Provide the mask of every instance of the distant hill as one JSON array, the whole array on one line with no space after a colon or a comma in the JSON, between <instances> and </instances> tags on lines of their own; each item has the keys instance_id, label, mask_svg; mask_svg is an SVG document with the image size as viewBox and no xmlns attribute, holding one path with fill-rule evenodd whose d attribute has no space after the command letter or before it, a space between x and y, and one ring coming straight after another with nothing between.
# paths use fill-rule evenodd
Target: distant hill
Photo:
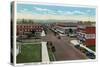
<instances>
[{"instance_id":1,"label":"distant hill","mask_svg":"<svg viewBox=\"0 0 100 67\"><path fill-rule=\"evenodd\" d=\"M77 23L79 21L75 20L58 20L60 19L56 20L51 19L47 20L38 20L26 19L17 19L17 23L70 23L68 22L73 23Z\"/></svg>"}]
</instances>

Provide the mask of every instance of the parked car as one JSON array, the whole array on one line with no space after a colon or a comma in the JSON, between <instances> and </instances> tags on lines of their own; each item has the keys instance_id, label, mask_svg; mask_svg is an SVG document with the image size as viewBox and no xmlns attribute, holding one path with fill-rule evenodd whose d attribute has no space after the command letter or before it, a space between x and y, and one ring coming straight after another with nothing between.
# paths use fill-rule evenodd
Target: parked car
<instances>
[{"instance_id":1,"label":"parked car","mask_svg":"<svg viewBox=\"0 0 100 67\"><path fill-rule=\"evenodd\" d=\"M51 50L52 48L52 52L55 52L56 50L54 46L52 46Z\"/></svg>"},{"instance_id":2,"label":"parked car","mask_svg":"<svg viewBox=\"0 0 100 67\"><path fill-rule=\"evenodd\" d=\"M75 46L78 50L80 47L80 45L75 45Z\"/></svg>"},{"instance_id":3,"label":"parked car","mask_svg":"<svg viewBox=\"0 0 100 67\"><path fill-rule=\"evenodd\" d=\"M76 37L78 35L74 34L69 34L70 37Z\"/></svg>"},{"instance_id":4,"label":"parked car","mask_svg":"<svg viewBox=\"0 0 100 67\"><path fill-rule=\"evenodd\" d=\"M58 35L58 39L61 39L60 35L59 37Z\"/></svg>"},{"instance_id":5,"label":"parked car","mask_svg":"<svg viewBox=\"0 0 100 67\"><path fill-rule=\"evenodd\" d=\"M48 45L52 46L52 42L51 41L47 41L47 45Z\"/></svg>"},{"instance_id":6,"label":"parked car","mask_svg":"<svg viewBox=\"0 0 100 67\"><path fill-rule=\"evenodd\" d=\"M86 56L90 58L91 59L95 59L95 55L91 52L86 52Z\"/></svg>"}]
</instances>

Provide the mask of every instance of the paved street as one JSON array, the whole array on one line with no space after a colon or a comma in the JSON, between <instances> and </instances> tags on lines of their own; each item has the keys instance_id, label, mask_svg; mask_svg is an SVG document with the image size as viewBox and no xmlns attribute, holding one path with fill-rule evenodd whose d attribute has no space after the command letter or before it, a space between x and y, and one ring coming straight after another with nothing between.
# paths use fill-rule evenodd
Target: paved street
<instances>
[{"instance_id":1,"label":"paved street","mask_svg":"<svg viewBox=\"0 0 100 67\"><path fill-rule=\"evenodd\" d=\"M59 61L64 60L74 60L85 59L88 58L84 55L86 54L84 54L80 51L74 47L74 45L70 43L70 38L66 36L67 37L63 37L62 35L61 39L58 39L58 35L55 36L53 32L49 29L48 28L46 29L47 33L46 36L42 37L42 40L45 41L51 41L55 47L56 48L55 57L57 61L61 60Z\"/></svg>"}]
</instances>

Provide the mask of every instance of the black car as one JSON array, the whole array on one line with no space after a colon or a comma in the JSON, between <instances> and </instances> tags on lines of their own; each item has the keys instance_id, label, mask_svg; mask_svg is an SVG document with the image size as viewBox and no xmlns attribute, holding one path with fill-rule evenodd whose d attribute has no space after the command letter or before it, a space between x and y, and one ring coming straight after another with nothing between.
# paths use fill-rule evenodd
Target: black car
<instances>
[{"instance_id":1,"label":"black car","mask_svg":"<svg viewBox=\"0 0 100 67\"><path fill-rule=\"evenodd\" d=\"M60 35L59 37L58 35L58 39L61 39Z\"/></svg>"},{"instance_id":2,"label":"black car","mask_svg":"<svg viewBox=\"0 0 100 67\"><path fill-rule=\"evenodd\" d=\"M91 52L86 52L86 56L90 58L91 59L95 59L95 55Z\"/></svg>"},{"instance_id":3,"label":"black car","mask_svg":"<svg viewBox=\"0 0 100 67\"><path fill-rule=\"evenodd\" d=\"M75 45L75 46L78 50L80 47L80 45Z\"/></svg>"}]
</instances>

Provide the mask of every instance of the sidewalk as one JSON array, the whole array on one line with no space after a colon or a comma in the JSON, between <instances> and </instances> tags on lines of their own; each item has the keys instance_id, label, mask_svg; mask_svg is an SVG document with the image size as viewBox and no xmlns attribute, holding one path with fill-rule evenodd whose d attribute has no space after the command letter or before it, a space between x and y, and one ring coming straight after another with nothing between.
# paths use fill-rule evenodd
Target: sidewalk
<instances>
[{"instance_id":1,"label":"sidewalk","mask_svg":"<svg viewBox=\"0 0 100 67\"><path fill-rule=\"evenodd\" d=\"M48 53L47 46L47 44L46 46L47 42L42 42L42 63L49 63L50 62ZM41 36L46 36L45 32L43 31L42 30Z\"/></svg>"},{"instance_id":2,"label":"sidewalk","mask_svg":"<svg viewBox=\"0 0 100 67\"><path fill-rule=\"evenodd\" d=\"M48 52L46 44L48 42L42 42L42 62L45 63L49 63L50 62Z\"/></svg>"},{"instance_id":3,"label":"sidewalk","mask_svg":"<svg viewBox=\"0 0 100 67\"><path fill-rule=\"evenodd\" d=\"M80 48L81 47L82 47L88 51L94 53L96 56L96 52L88 48L82 44L81 45L77 40L71 40L70 42L75 45L76 45L80 44Z\"/></svg>"},{"instance_id":4,"label":"sidewalk","mask_svg":"<svg viewBox=\"0 0 100 67\"><path fill-rule=\"evenodd\" d=\"M88 48L82 44L79 45L84 48L88 51L94 53L96 56L96 52Z\"/></svg>"}]
</instances>

